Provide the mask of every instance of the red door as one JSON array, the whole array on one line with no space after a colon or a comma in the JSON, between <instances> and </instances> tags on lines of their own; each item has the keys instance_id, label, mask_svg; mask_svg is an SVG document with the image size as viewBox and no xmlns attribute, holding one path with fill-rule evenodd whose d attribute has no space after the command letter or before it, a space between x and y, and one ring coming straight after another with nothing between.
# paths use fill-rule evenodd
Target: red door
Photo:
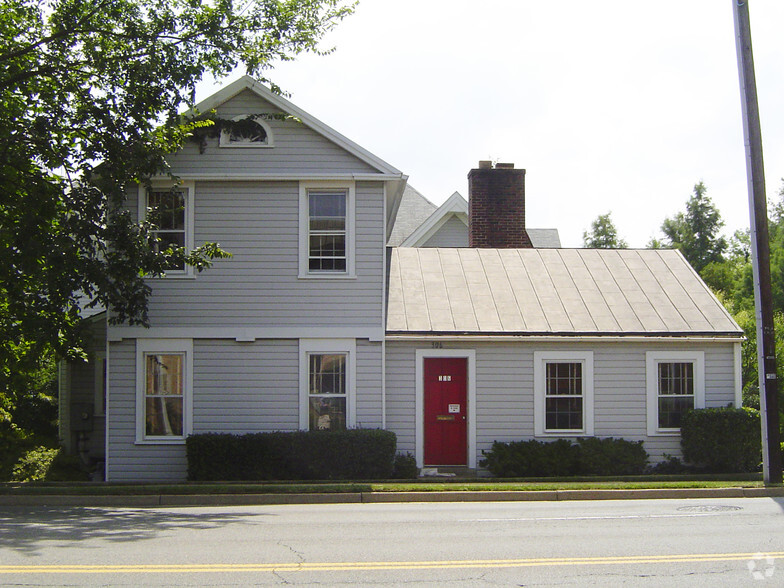
<instances>
[{"instance_id":1,"label":"red door","mask_svg":"<svg viewBox=\"0 0 784 588\"><path fill-rule=\"evenodd\" d=\"M467 466L467 358L436 358L424 358L424 464L432 466L440 465L447 466Z\"/></svg>"}]
</instances>

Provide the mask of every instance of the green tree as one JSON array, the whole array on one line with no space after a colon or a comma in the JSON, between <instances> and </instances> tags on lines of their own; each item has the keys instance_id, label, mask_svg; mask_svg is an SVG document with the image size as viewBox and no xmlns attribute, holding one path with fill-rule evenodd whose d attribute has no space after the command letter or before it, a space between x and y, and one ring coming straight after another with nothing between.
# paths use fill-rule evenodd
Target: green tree
<instances>
[{"instance_id":1,"label":"green tree","mask_svg":"<svg viewBox=\"0 0 784 588\"><path fill-rule=\"evenodd\" d=\"M222 78L240 66L265 82L264 74L278 61L291 59L303 52L319 52L318 43L354 6L343 0L181 0L0 0L0 333L0 405L4 422L10 422L19 399L15 375L24 372L29 359L79 354L80 302L114 309L114 321L146 325L149 288L144 278L162 274L166 267L185 262L200 270L225 254L216 243L206 243L192 251L164 246L158 251L151 222L138 223L121 207L127 191L167 171L165 156L179 148L188 135L211 121L184 121L177 114L194 103L195 85L206 75Z\"/></svg>"},{"instance_id":2,"label":"green tree","mask_svg":"<svg viewBox=\"0 0 784 588\"><path fill-rule=\"evenodd\" d=\"M583 236L584 248L596 248L611 249L628 248L627 242L619 238L617 230L611 218L611 214L609 211L607 214L599 215L592 223L590 231L584 231Z\"/></svg>"},{"instance_id":3,"label":"green tree","mask_svg":"<svg viewBox=\"0 0 784 588\"><path fill-rule=\"evenodd\" d=\"M680 212L674 217L664 219L661 229L665 236L667 245L680 250L689 263L700 273L709 263L717 263L723 261L723 255L727 245L727 240L718 233L724 224L719 212L707 194L707 190L703 182L699 182L694 187L694 193L686 203L686 213Z\"/></svg>"}]
</instances>

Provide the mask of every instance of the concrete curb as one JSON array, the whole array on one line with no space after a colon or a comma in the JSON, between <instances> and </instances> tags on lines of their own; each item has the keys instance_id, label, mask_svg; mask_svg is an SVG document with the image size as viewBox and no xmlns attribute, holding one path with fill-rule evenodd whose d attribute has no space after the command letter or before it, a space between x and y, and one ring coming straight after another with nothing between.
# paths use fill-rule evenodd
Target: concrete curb
<instances>
[{"instance_id":1,"label":"concrete curb","mask_svg":"<svg viewBox=\"0 0 784 588\"><path fill-rule=\"evenodd\" d=\"M423 492L394 492L259 494L161 495L156 494L144 495L0 495L0 506L91 507L140 508L182 506L239 506L293 504L384 503L431 502L549 501L659 499L721 498L784 497L784 487L769 488L642 489L614 490L589 489L585 490L523 491L445 491Z\"/></svg>"}]
</instances>

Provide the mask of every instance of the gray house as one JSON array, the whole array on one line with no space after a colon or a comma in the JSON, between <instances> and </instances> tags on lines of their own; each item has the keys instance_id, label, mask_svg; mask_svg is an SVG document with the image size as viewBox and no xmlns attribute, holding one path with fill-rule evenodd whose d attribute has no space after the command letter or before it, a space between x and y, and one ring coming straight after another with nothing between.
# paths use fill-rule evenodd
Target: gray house
<instances>
[{"instance_id":1,"label":"gray house","mask_svg":"<svg viewBox=\"0 0 784 588\"><path fill-rule=\"evenodd\" d=\"M462 211L456 197L436 222L423 206L418 221L407 220L402 206L407 176L246 76L199 105L198 111L216 110L218 117L253 120L252 128L208 139L206 145L188 144L169 163L181 182L174 192L171 178L155 178L152 190L136 190L128 200L132 211L140 216L152 209L168 211L160 238L188 246L214 240L234 255L200 275L175 267L163 278L151 280L150 328L107 325L106 312L91 318L94 333L90 364L66 364L61 367L61 435L67 447L104 466L107 481L182 480L186 475L185 439L189 434L213 431L235 433L300 429L385 428L397 433L399 450L412 452L420 465L474 468L494 440L541 439L598 435L643 440L653 459L679 454L679 417L687 407L740 404L740 329L677 251L609 251L539 248L525 226L524 170L484 164L469 174L469 202L465 215L469 247L386 247L395 237L402 243L428 222L415 241L423 246L454 220Z\"/></svg>"}]
</instances>

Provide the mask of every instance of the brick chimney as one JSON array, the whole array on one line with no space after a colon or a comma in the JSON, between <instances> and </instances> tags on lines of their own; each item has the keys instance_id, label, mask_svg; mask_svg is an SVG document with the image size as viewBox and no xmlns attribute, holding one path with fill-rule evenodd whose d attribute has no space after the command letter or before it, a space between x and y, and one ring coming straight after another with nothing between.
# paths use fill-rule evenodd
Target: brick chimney
<instances>
[{"instance_id":1,"label":"brick chimney","mask_svg":"<svg viewBox=\"0 0 784 588\"><path fill-rule=\"evenodd\" d=\"M478 168L470 170L468 177L469 189L469 247L478 248L533 248L525 227L525 169L515 169L513 164L497 163L494 168L491 161L480 161Z\"/></svg>"}]
</instances>

